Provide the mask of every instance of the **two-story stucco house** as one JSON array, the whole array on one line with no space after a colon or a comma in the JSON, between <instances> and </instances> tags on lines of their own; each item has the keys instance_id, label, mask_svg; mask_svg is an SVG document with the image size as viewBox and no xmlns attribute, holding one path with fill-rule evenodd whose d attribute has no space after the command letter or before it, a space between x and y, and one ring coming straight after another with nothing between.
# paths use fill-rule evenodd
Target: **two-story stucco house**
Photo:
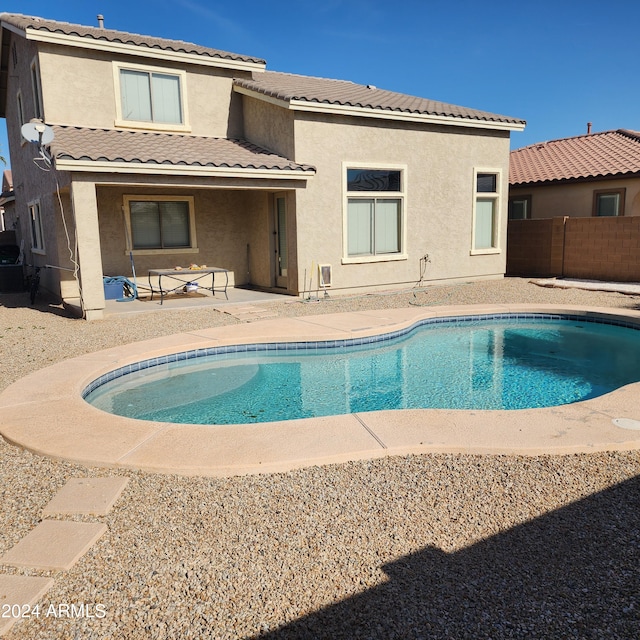
<instances>
[{"instance_id":1,"label":"two-story stucco house","mask_svg":"<svg viewBox=\"0 0 640 640\"><path fill-rule=\"evenodd\" d=\"M47 269L47 286L65 298L81 298L85 318L100 318L104 307L103 275L131 275L131 258L138 273L194 263L229 269L232 282L298 294L319 264L330 265L333 292L369 291L410 286L420 278L421 258L431 256L426 281L451 281L504 276L510 131L525 128L521 120L347 82L265 71L265 60L182 42L13 14L1 14L0 116L6 116L18 218L28 262L66 267L69 271ZM51 127L54 137L48 149L53 165L37 160L37 145L22 140L19 128L36 117Z\"/></svg>"}]
</instances>

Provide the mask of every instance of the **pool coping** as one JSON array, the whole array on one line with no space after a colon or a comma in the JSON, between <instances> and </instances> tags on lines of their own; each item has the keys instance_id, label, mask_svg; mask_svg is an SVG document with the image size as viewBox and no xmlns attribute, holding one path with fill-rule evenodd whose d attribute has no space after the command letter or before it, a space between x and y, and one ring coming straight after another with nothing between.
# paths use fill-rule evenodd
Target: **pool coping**
<instances>
[{"instance_id":1,"label":"pool coping","mask_svg":"<svg viewBox=\"0 0 640 640\"><path fill-rule=\"evenodd\" d=\"M140 421L104 413L82 400L82 392L92 381L109 372L138 361L172 353L241 344L285 343L363 338L403 330L425 319L490 314L526 314L565 315L640 325L640 311L563 305L487 304L477 305L401 308L270 319L241 325L230 325L165 336L79 356L39 370L7 387L0 395L0 434L9 442L41 455L93 466L126 468L185 475L221 476L286 471L302 467L415 453L565 454L640 448L640 431L614 426L613 419L640 420L640 382L628 385L598 398L559 407L502 411L477 410L415 409L371 412L258 424L203 426Z\"/></svg>"}]
</instances>

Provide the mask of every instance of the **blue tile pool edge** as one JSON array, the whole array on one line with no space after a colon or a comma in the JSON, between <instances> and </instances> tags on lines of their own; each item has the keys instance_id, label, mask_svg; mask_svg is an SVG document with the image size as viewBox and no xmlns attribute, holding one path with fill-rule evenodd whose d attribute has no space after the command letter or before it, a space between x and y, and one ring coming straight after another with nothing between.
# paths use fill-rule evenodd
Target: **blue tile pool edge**
<instances>
[{"instance_id":1,"label":"blue tile pool edge","mask_svg":"<svg viewBox=\"0 0 640 640\"><path fill-rule=\"evenodd\" d=\"M313 350L359 346L387 342L405 336L423 326L441 324L461 324L497 320L523 321L536 320L548 320L612 325L640 331L640 319L636 320L592 315L532 312L507 312L456 316L448 316L424 318L406 327L390 332L366 337L311 341L248 343L202 348L168 354L138 361L110 371L98 377L83 389L81 396L84 400L94 391L106 383L139 371L176 362L204 357L237 353L252 353L272 351Z\"/></svg>"}]
</instances>

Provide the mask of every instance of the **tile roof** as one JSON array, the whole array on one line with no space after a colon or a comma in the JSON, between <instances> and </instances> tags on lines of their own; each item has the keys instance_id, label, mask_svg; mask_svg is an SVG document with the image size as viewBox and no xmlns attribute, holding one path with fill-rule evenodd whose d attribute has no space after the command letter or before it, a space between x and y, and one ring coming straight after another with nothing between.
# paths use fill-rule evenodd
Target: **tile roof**
<instances>
[{"instance_id":1,"label":"tile roof","mask_svg":"<svg viewBox=\"0 0 640 640\"><path fill-rule=\"evenodd\" d=\"M293 162L244 140L137 131L97 129L57 125L53 125L54 139L50 146L52 154L59 160L68 160L92 163L128 163L132 168L142 164L172 166L179 172L180 167L199 167L215 169L237 169L282 172L298 172L302 175L313 175L315 170L313 166Z\"/></svg>"},{"instance_id":2,"label":"tile roof","mask_svg":"<svg viewBox=\"0 0 640 640\"><path fill-rule=\"evenodd\" d=\"M104 28L85 26L19 14L1 13L0 21L11 25L25 32L29 30L63 34L70 36L75 36L89 40L110 42L188 54L264 65L265 61L260 58L233 53L206 47L182 41L142 35Z\"/></svg>"},{"instance_id":3,"label":"tile roof","mask_svg":"<svg viewBox=\"0 0 640 640\"><path fill-rule=\"evenodd\" d=\"M311 103L346 106L379 111L436 116L499 123L504 123L524 126L525 121L507 116L472 109L381 89L368 85L362 85L347 81L306 76L277 72L268 71L256 75L251 79L235 79L235 85L285 102L300 101Z\"/></svg>"},{"instance_id":4,"label":"tile roof","mask_svg":"<svg viewBox=\"0 0 640 640\"><path fill-rule=\"evenodd\" d=\"M640 174L640 132L619 129L556 140L536 144L512 151L510 155L510 184L514 185L558 181L583 179L632 174Z\"/></svg>"}]
</instances>

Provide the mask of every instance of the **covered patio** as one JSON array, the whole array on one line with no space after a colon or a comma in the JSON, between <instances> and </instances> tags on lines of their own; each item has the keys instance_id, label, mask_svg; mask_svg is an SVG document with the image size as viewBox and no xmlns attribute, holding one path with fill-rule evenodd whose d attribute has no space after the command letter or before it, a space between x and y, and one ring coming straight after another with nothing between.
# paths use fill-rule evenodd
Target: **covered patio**
<instances>
[{"instance_id":1,"label":"covered patio","mask_svg":"<svg viewBox=\"0 0 640 640\"><path fill-rule=\"evenodd\" d=\"M187 270L192 264L227 270L229 288L245 286L297 295L298 279L296 264L296 190L305 188L308 179L316 173L313 167L298 164L244 141L158 133L128 132L56 126L52 152L60 180L50 201L55 216L57 259L60 295L66 303L79 306L85 319L100 319L107 311L102 278L120 276L139 281L141 294L154 285L148 278L150 270L181 268ZM75 248L68 238L75 235Z\"/></svg>"}]
</instances>

